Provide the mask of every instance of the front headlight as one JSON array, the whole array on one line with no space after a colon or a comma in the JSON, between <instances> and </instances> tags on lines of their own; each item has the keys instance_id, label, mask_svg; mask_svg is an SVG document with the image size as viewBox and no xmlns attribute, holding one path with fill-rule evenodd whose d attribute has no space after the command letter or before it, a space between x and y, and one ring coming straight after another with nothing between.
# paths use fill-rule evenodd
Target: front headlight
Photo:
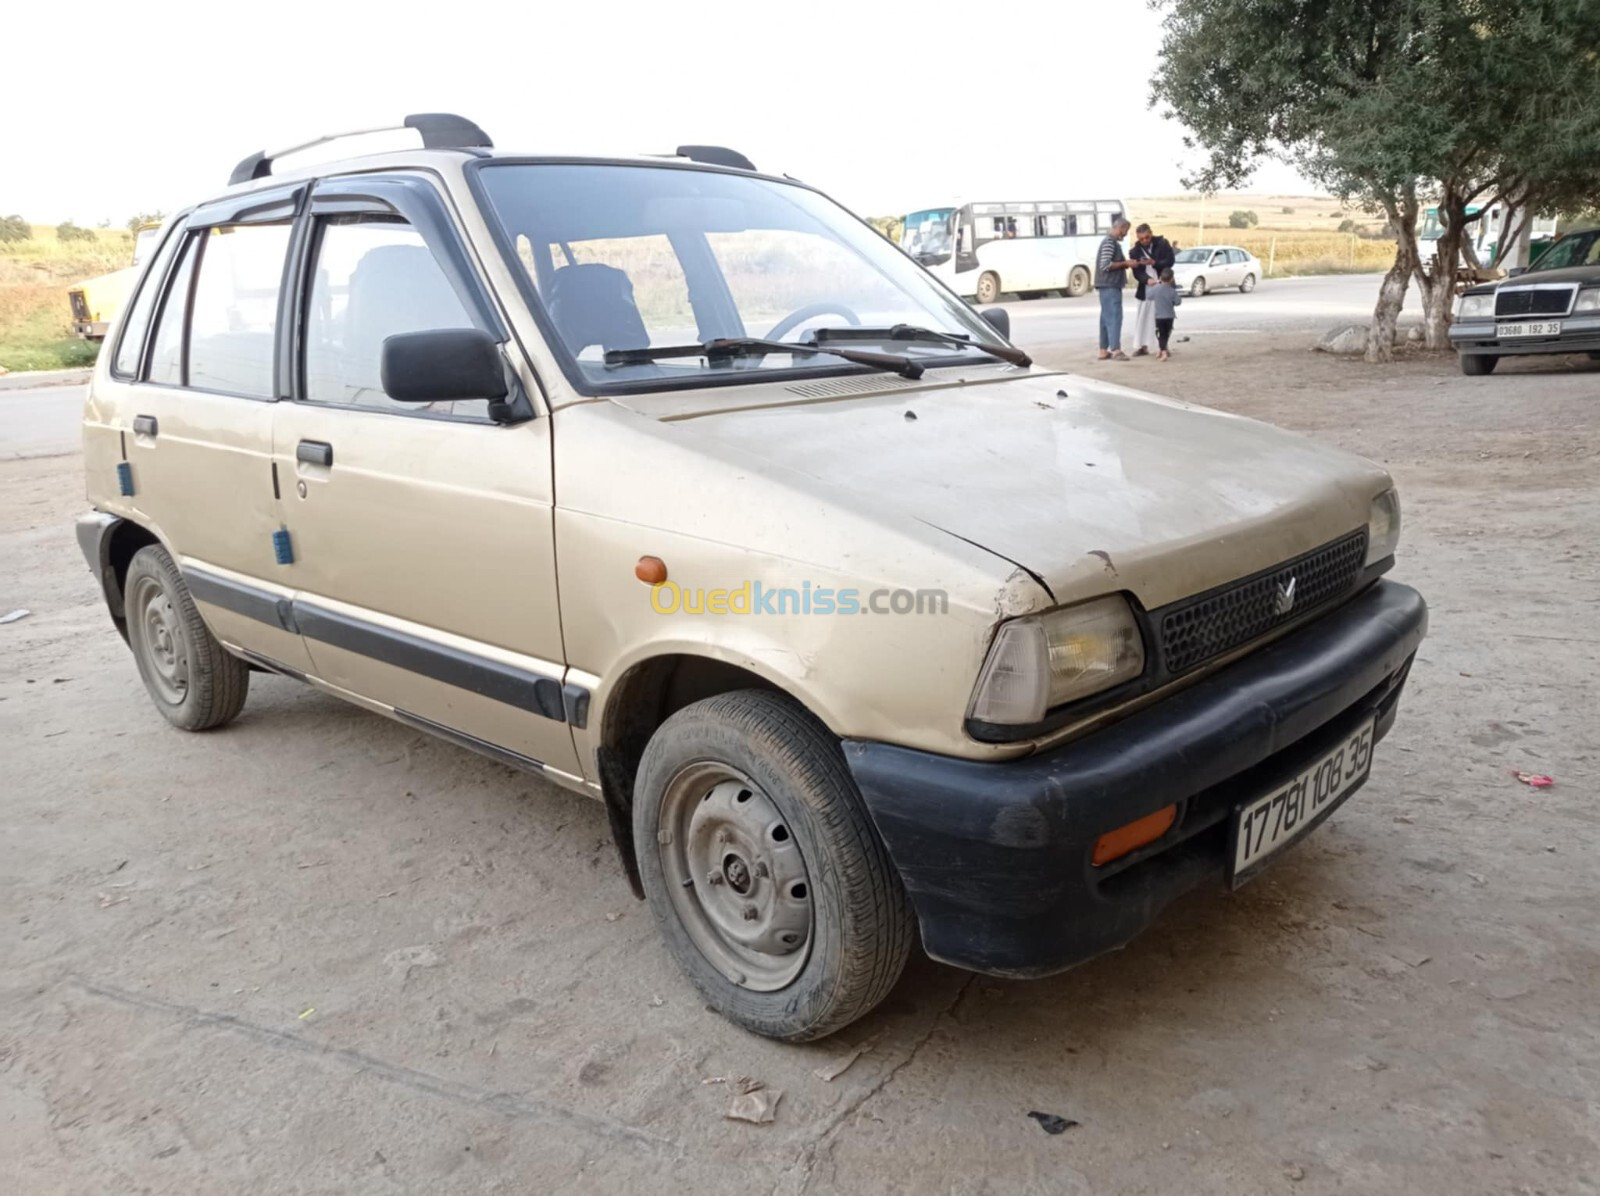
<instances>
[{"instance_id":1,"label":"front headlight","mask_svg":"<svg viewBox=\"0 0 1600 1196\"><path fill-rule=\"evenodd\" d=\"M1393 555L1397 547L1400 534L1401 520L1400 504L1397 491L1391 488L1376 496L1372 501L1369 516L1368 532L1369 536L1365 564L1369 566Z\"/></svg>"},{"instance_id":2,"label":"front headlight","mask_svg":"<svg viewBox=\"0 0 1600 1196\"><path fill-rule=\"evenodd\" d=\"M1575 306L1575 311L1587 311L1600 310L1600 288L1592 287L1579 292Z\"/></svg>"},{"instance_id":3,"label":"front headlight","mask_svg":"<svg viewBox=\"0 0 1600 1196\"><path fill-rule=\"evenodd\" d=\"M1014 619L999 628L974 691L968 717L979 722L1020 726L1038 723L1051 708L1137 678L1144 670L1144 648L1139 628L1126 598L1114 595L1045 614Z\"/></svg>"},{"instance_id":4,"label":"front headlight","mask_svg":"<svg viewBox=\"0 0 1600 1196\"><path fill-rule=\"evenodd\" d=\"M1480 295L1465 295L1461 300L1459 317L1465 319L1492 317L1494 313L1495 296L1491 293Z\"/></svg>"}]
</instances>

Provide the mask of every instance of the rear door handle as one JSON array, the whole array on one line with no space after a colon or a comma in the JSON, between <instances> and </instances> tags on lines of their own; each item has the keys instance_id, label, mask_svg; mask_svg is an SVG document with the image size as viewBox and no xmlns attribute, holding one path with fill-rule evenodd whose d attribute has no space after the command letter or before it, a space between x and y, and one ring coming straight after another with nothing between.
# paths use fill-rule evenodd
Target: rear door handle
<instances>
[{"instance_id":1,"label":"rear door handle","mask_svg":"<svg viewBox=\"0 0 1600 1196\"><path fill-rule=\"evenodd\" d=\"M307 440L302 440L297 443L296 458L299 462L331 468L333 461L333 449L330 443Z\"/></svg>"},{"instance_id":2,"label":"rear door handle","mask_svg":"<svg viewBox=\"0 0 1600 1196\"><path fill-rule=\"evenodd\" d=\"M147 415L137 415L133 422L133 429L137 435L142 435L154 438L158 435L158 422L155 417Z\"/></svg>"}]
</instances>

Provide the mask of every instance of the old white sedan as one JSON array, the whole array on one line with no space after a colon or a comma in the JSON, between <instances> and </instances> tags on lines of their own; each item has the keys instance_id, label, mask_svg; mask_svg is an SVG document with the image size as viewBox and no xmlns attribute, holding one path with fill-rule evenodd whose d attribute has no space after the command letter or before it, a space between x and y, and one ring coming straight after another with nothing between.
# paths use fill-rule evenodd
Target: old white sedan
<instances>
[{"instance_id":1,"label":"old white sedan","mask_svg":"<svg viewBox=\"0 0 1600 1196\"><path fill-rule=\"evenodd\" d=\"M1176 255L1173 271L1176 284L1190 295L1197 296L1226 287L1236 287L1243 293L1252 291L1262 276L1260 260L1239 247L1214 245L1182 249Z\"/></svg>"}]
</instances>

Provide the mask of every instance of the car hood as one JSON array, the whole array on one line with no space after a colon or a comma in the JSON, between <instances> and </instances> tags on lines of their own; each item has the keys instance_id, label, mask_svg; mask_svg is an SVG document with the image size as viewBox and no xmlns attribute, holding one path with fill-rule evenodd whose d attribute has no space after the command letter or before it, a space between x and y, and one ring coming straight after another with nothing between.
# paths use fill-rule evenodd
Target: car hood
<instances>
[{"instance_id":1,"label":"car hood","mask_svg":"<svg viewBox=\"0 0 1600 1196\"><path fill-rule=\"evenodd\" d=\"M1262 423L1080 377L1036 372L1005 380L902 388L886 377L884 393L733 409L682 404L669 416L684 432L713 440L716 455L751 461L878 520L916 520L984 549L1032 573L1058 603L1125 588L1151 608L1266 568L1364 526L1372 497L1390 485L1387 473L1369 461ZM649 399L625 403L648 413Z\"/></svg>"}]
</instances>

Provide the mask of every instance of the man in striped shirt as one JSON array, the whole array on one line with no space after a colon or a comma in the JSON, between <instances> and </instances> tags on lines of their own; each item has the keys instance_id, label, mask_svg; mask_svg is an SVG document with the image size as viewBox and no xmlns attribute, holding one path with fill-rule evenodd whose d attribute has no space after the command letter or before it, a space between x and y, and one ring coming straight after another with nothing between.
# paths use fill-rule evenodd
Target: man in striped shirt
<instances>
[{"instance_id":1,"label":"man in striped shirt","mask_svg":"<svg viewBox=\"0 0 1600 1196\"><path fill-rule=\"evenodd\" d=\"M1109 235L1104 238L1097 253L1094 285L1100 301L1099 344L1098 359L1129 360L1121 348L1123 307L1123 295L1126 279L1125 272L1135 264L1125 258L1121 243L1131 226L1127 219L1118 215L1113 224Z\"/></svg>"}]
</instances>

